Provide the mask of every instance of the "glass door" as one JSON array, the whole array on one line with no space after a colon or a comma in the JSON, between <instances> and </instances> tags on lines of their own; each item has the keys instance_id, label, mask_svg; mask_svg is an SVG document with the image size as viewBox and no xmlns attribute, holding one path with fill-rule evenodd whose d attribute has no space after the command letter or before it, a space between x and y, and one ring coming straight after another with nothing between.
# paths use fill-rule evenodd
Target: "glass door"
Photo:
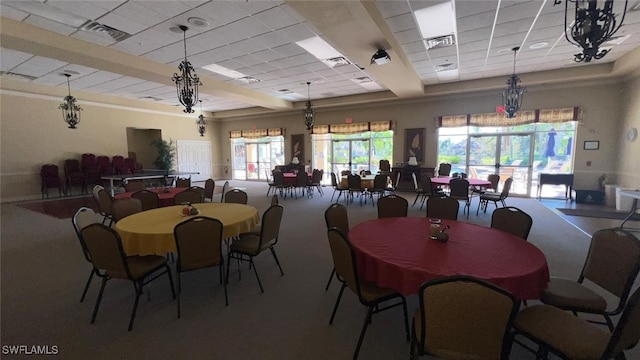
<instances>
[{"instance_id":1,"label":"glass door","mask_svg":"<svg viewBox=\"0 0 640 360\"><path fill-rule=\"evenodd\" d=\"M271 148L270 143L247 143L246 146L246 180L268 180L268 173L271 167L271 162L270 158Z\"/></svg>"},{"instance_id":2,"label":"glass door","mask_svg":"<svg viewBox=\"0 0 640 360\"><path fill-rule=\"evenodd\" d=\"M500 175L499 189L501 189L504 182L509 177L513 177L513 183L510 192L516 194L529 195L531 191L531 167L533 150L532 146L533 142L533 134L527 133L525 134L475 135L470 136L468 158L469 176L473 178L486 179L490 173L496 173Z\"/></svg>"},{"instance_id":3,"label":"glass door","mask_svg":"<svg viewBox=\"0 0 640 360\"><path fill-rule=\"evenodd\" d=\"M370 141L368 140L336 140L332 141L332 145L333 159L332 166L337 175L344 170L348 170L352 172L358 172L362 170L370 170Z\"/></svg>"}]
</instances>

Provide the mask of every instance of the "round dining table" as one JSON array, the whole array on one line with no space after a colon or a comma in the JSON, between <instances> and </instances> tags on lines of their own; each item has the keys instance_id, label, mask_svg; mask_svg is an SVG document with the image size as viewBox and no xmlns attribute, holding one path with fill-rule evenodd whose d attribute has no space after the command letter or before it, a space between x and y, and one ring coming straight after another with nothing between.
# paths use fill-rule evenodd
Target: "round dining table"
<instances>
[{"instance_id":1,"label":"round dining table","mask_svg":"<svg viewBox=\"0 0 640 360\"><path fill-rule=\"evenodd\" d=\"M122 219L114 225L122 240L124 250L127 255L139 255L160 254L175 252L176 248L173 231L177 224L191 217L182 215L182 205L175 205L145 211L133 214ZM199 210L199 216L205 216L218 219L223 223L223 239L237 236L241 233L249 231L259 223L260 219L258 211L255 207L243 204L225 203L201 203L193 205Z\"/></svg>"},{"instance_id":2,"label":"round dining table","mask_svg":"<svg viewBox=\"0 0 640 360\"><path fill-rule=\"evenodd\" d=\"M480 187L491 187L491 182L487 180L478 179L472 178L467 178L465 179L469 181L469 186ZM434 177L430 179L432 183L434 185L442 186L443 185L448 186L450 182L453 177Z\"/></svg>"},{"instance_id":3,"label":"round dining table","mask_svg":"<svg viewBox=\"0 0 640 360\"><path fill-rule=\"evenodd\" d=\"M380 286L394 289L405 295L417 294L421 285L428 280L455 275L469 275L486 280L509 291L520 300L537 299L541 291L545 289L549 280L549 272L545 256L537 247L523 239L500 230L473 224L451 220L442 220L441 227L450 226L446 231L450 239L446 242L429 239L430 219L419 217L396 217L371 220L359 224L351 229L348 235L356 255L356 262L359 276Z\"/></svg>"},{"instance_id":4,"label":"round dining table","mask_svg":"<svg viewBox=\"0 0 640 360\"><path fill-rule=\"evenodd\" d=\"M175 205L174 198L176 194L186 190L189 188L181 187L169 187L165 189L160 188L154 189L148 189L148 190L157 194L159 199L159 205L162 207ZM136 192L136 191L127 192L119 193L114 196L114 199L126 199L131 198L132 194Z\"/></svg>"}]
</instances>

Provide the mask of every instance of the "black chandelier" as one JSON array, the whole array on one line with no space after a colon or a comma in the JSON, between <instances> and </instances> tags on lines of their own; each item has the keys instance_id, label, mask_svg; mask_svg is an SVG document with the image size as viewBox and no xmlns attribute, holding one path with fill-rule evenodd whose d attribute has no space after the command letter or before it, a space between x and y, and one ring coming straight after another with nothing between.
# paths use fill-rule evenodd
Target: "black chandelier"
<instances>
[{"instance_id":1,"label":"black chandelier","mask_svg":"<svg viewBox=\"0 0 640 360\"><path fill-rule=\"evenodd\" d=\"M565 37L571 43L582 48L582 52L574 55L575 62L589 62L593 59L597 60L603 58L611 49L601 49L600 46L611 38L619 29L622 25L626 14L628 0L624 0L624 8L619 23L616 16L613 12L614 0L605 0L603 9L598 9L598 0L565 0ZM569 2L575 3L575 12L574 19L569 19ZM560 4L562 0L555 0L554 5ZM567 25L572 22L570 27Z\"/></svg>"},{"instance_id":2,"label":"black chandelier","mask_svg":"<svg viewBox=\"0 0 640 360\"><path fill-rule=\"evenodd\" d=\"M304 121L307 128L307 130L312 130L312 129L314 125L314 120L315 110L312 106L310 99L310 82L307 82L308 90L308 99L306 102L306 107L304 110Z\"/></svg>"},{"instance_id":3,"label":"black chandelier","mask_svg":"<svg viewBox=\"0 0 640 360\"><path fill-rule=\"evenodd\" d=\"M517 111L521 108L523 98L523 94L527 91L523 86L517 85L520 81L519 77L515 73L515 68L517 51L521 48L515 47L511 49L514 53L513 72L511 76L507 81L507 88L501 92L503 105L508 118L514 118Z\"/></svg>"},{"instance_id":4,"label":"black chandelier","mask_svg":"<svg viewBox=\"0 0 640 360\"><path fill-rule=\"evenodd\" d=\"M197 121L196 122L197 128L198 126L198 131L201 137L203 137L206 131L206 121L204 120L204 116L202 110L202 100L199 100L200 104L200 114Z\"/></svg>"},{"instance_id":5,"label":"black chandelier","mask_svg":"<svg viewBox=\"0 0 640 360\"><path fill-rule=\"evenodd\" d=\"M58 108L62 110L63 120L69 125L69 129L77 129L76 125L80 123L80 113L82 110L81 106L76 105L76 99L71 95L70 90L70 84L69 79L71 75L67 73L62 74L67 77L68 91L68 95L64 99L64 103L61 103Z\"/></svg>"},{"instance_id":6,"label":"black chandelier","mask_svg":"<svg viewBox=\"0 0 640 360\"><path fill-rule=\"evenodd\" d=\"M184 112L187 113L194 113L193 107L198 103L198 86L202 85L197 74L195 72L193 67L187 59L186 42L186 33L188 27L180 24L179 28L183 31L184 37L184 54L185 52L184 60L180 63L179 68L181 75L174 73L172 79L175 82L177 91L177 96L180 103L185 107Z\"/></svg>"}]
</instances>

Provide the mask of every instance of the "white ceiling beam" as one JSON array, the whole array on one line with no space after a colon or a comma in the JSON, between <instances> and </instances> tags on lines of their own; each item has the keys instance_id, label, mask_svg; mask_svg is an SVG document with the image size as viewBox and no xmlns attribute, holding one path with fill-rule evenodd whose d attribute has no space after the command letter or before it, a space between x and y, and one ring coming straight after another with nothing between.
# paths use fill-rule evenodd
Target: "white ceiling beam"
<instances>
[{"instance_id":1,"label":"white ceiling beam","mask_svg":"<svg viewBox=\"0 0 640 360\"><path fill-rule=\"evenodd\" d=\"M97 69L154 82L165 85L174 86L171 76L177 69L165 64L158 63L114 49L73 38L2 17L0 23L0 41L2 47ZM261 107L277 110L293 109L292 103L288 101L249 89L223 82L209 76L199 76L203 84L199 89L200 93L207 94Z\"/></svg>"}]
</instances>

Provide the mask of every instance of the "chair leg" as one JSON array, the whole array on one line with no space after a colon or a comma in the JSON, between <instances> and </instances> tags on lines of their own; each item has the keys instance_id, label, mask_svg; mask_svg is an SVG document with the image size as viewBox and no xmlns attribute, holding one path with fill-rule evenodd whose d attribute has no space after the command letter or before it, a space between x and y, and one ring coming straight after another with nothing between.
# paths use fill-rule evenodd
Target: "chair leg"
<instances>
[{"instance_id":1,"label":"chair leg","mask_svg":"<svg viewBox=\"0 0 640 360\"><path fill-rule=\"evenodd\" d=\"M133 326L134 321L140 296L142 295L142 290L143 286L141 282L139 283L138 283L134 281L134 286L136 293L136 298L135 298L133 307L132 311L128 328L128 331L131 331Z\"/></svg>"},{"instance_id":2,"label":"chair leg","mask_svg":"<svg viewBox=\"0 0 640 360\"><path fill-rule=\"evenodd\" d=\"M98 310L100 306L105 286L109 278L106 274L104 278L103 276L101 287L99 292L98 297L96 300L96 304L95 304L90 323L93 324L95 321L97 314Z\"/></svg>"},{"instance_id":3,"label":"chair leg","mask_svg":"<svg viewBox=\"0 0 640 360\"><path fill-rule=\"evenodd\" d=\"M274 258L278 266L282 276L284 275L283 271L280 264L279 260L277 256L274 248L272 247L274 246L271 246L269 247Z\"/></svg>"},{"instance_id":4,"label":"chair leg","mask_svg":"<svg viewBox=\"0 0 640 360\"><path fill-rule=\"evenodd\" d=\"M180 319L181 317L181 280L180 271L176 271L177 273L177 299L177 318Z\"/></svg>"},{"instance_id":5,"label":"chair leg","mask_svg":"<svg viewBox=\"0 0 640 360\"><path fill-rule=\"evenodd\" d=\"M225 297L225 306L228 306L228 298L227 285L226 280L223 284ZM222 259L222 263L219 265L220 269L220 280L222 284L222 280L224 277L224 259Z\"/></svg>"},{"instance_id":6,"label":"chair leg","mask_svg":"<svg viewBox=\"0 0 640 360\"><path fill-rule=\"evenodd\" d=\"M339 305L342 295L346 286L346 283L343 282L338 296L336 300L329 323L331 325L333 321Z\"/></svg>"},{"instance_id":7,"label":"chair leg","mask_svg":"<svg viewBox=\"0 0 640 360\"><path fill-rule=\"evenodd\" d=\"M95 269L92 269L89 276L85 286L81 297L80 302L83 302L85 298L87 292L93 277Z\"/></svg>"},{"instance_id":8,"label":"chair leg","mask_svg":"<svg viewBox=\"0 0 640 360\"><path fill-rule=\"evenodd\" d=\"M404 319L405 330L406 338L407 341L410 341L410 336L408 322L408 317L406 300L403 296L402 301L402 303Z\"/></svg>"},{"instance_id":9,"label":"chair leg","mask_svg":"<svg viewBox=\"0 0 640 360\"><path fill-rule=\"evenodd\" d=\"M356 360L358 356L361 345L369 323L371 322L371 320L373 308L370 305L367 310L367 314L362 328L356 348L353 357L354 360Z\"/></svg>"},{"instance_id":10,"label":"chair leg","mask_svg":"<svg viewBox=\"0 0 640 360\"><path fill-rule=\"evenodd\" d=\"M250 265L252 265L254 272L260 288L262 294L263 292L264 294L263 286L262 288L261 282L258 275L257 270L257 269L254 262L253 261L253 257L250 257Z\"/></svg>"},{"instance_id":11,"label":"chair leg","mask_svg":"<svg viewBox=\"0 0 640 360\"><path fill-rule=\"evenodd\" d=\"M333 268L327 283L325 289L325 291L327 291L330 285L335 274L335 268Z\"/></svg>"}]
</instances>

